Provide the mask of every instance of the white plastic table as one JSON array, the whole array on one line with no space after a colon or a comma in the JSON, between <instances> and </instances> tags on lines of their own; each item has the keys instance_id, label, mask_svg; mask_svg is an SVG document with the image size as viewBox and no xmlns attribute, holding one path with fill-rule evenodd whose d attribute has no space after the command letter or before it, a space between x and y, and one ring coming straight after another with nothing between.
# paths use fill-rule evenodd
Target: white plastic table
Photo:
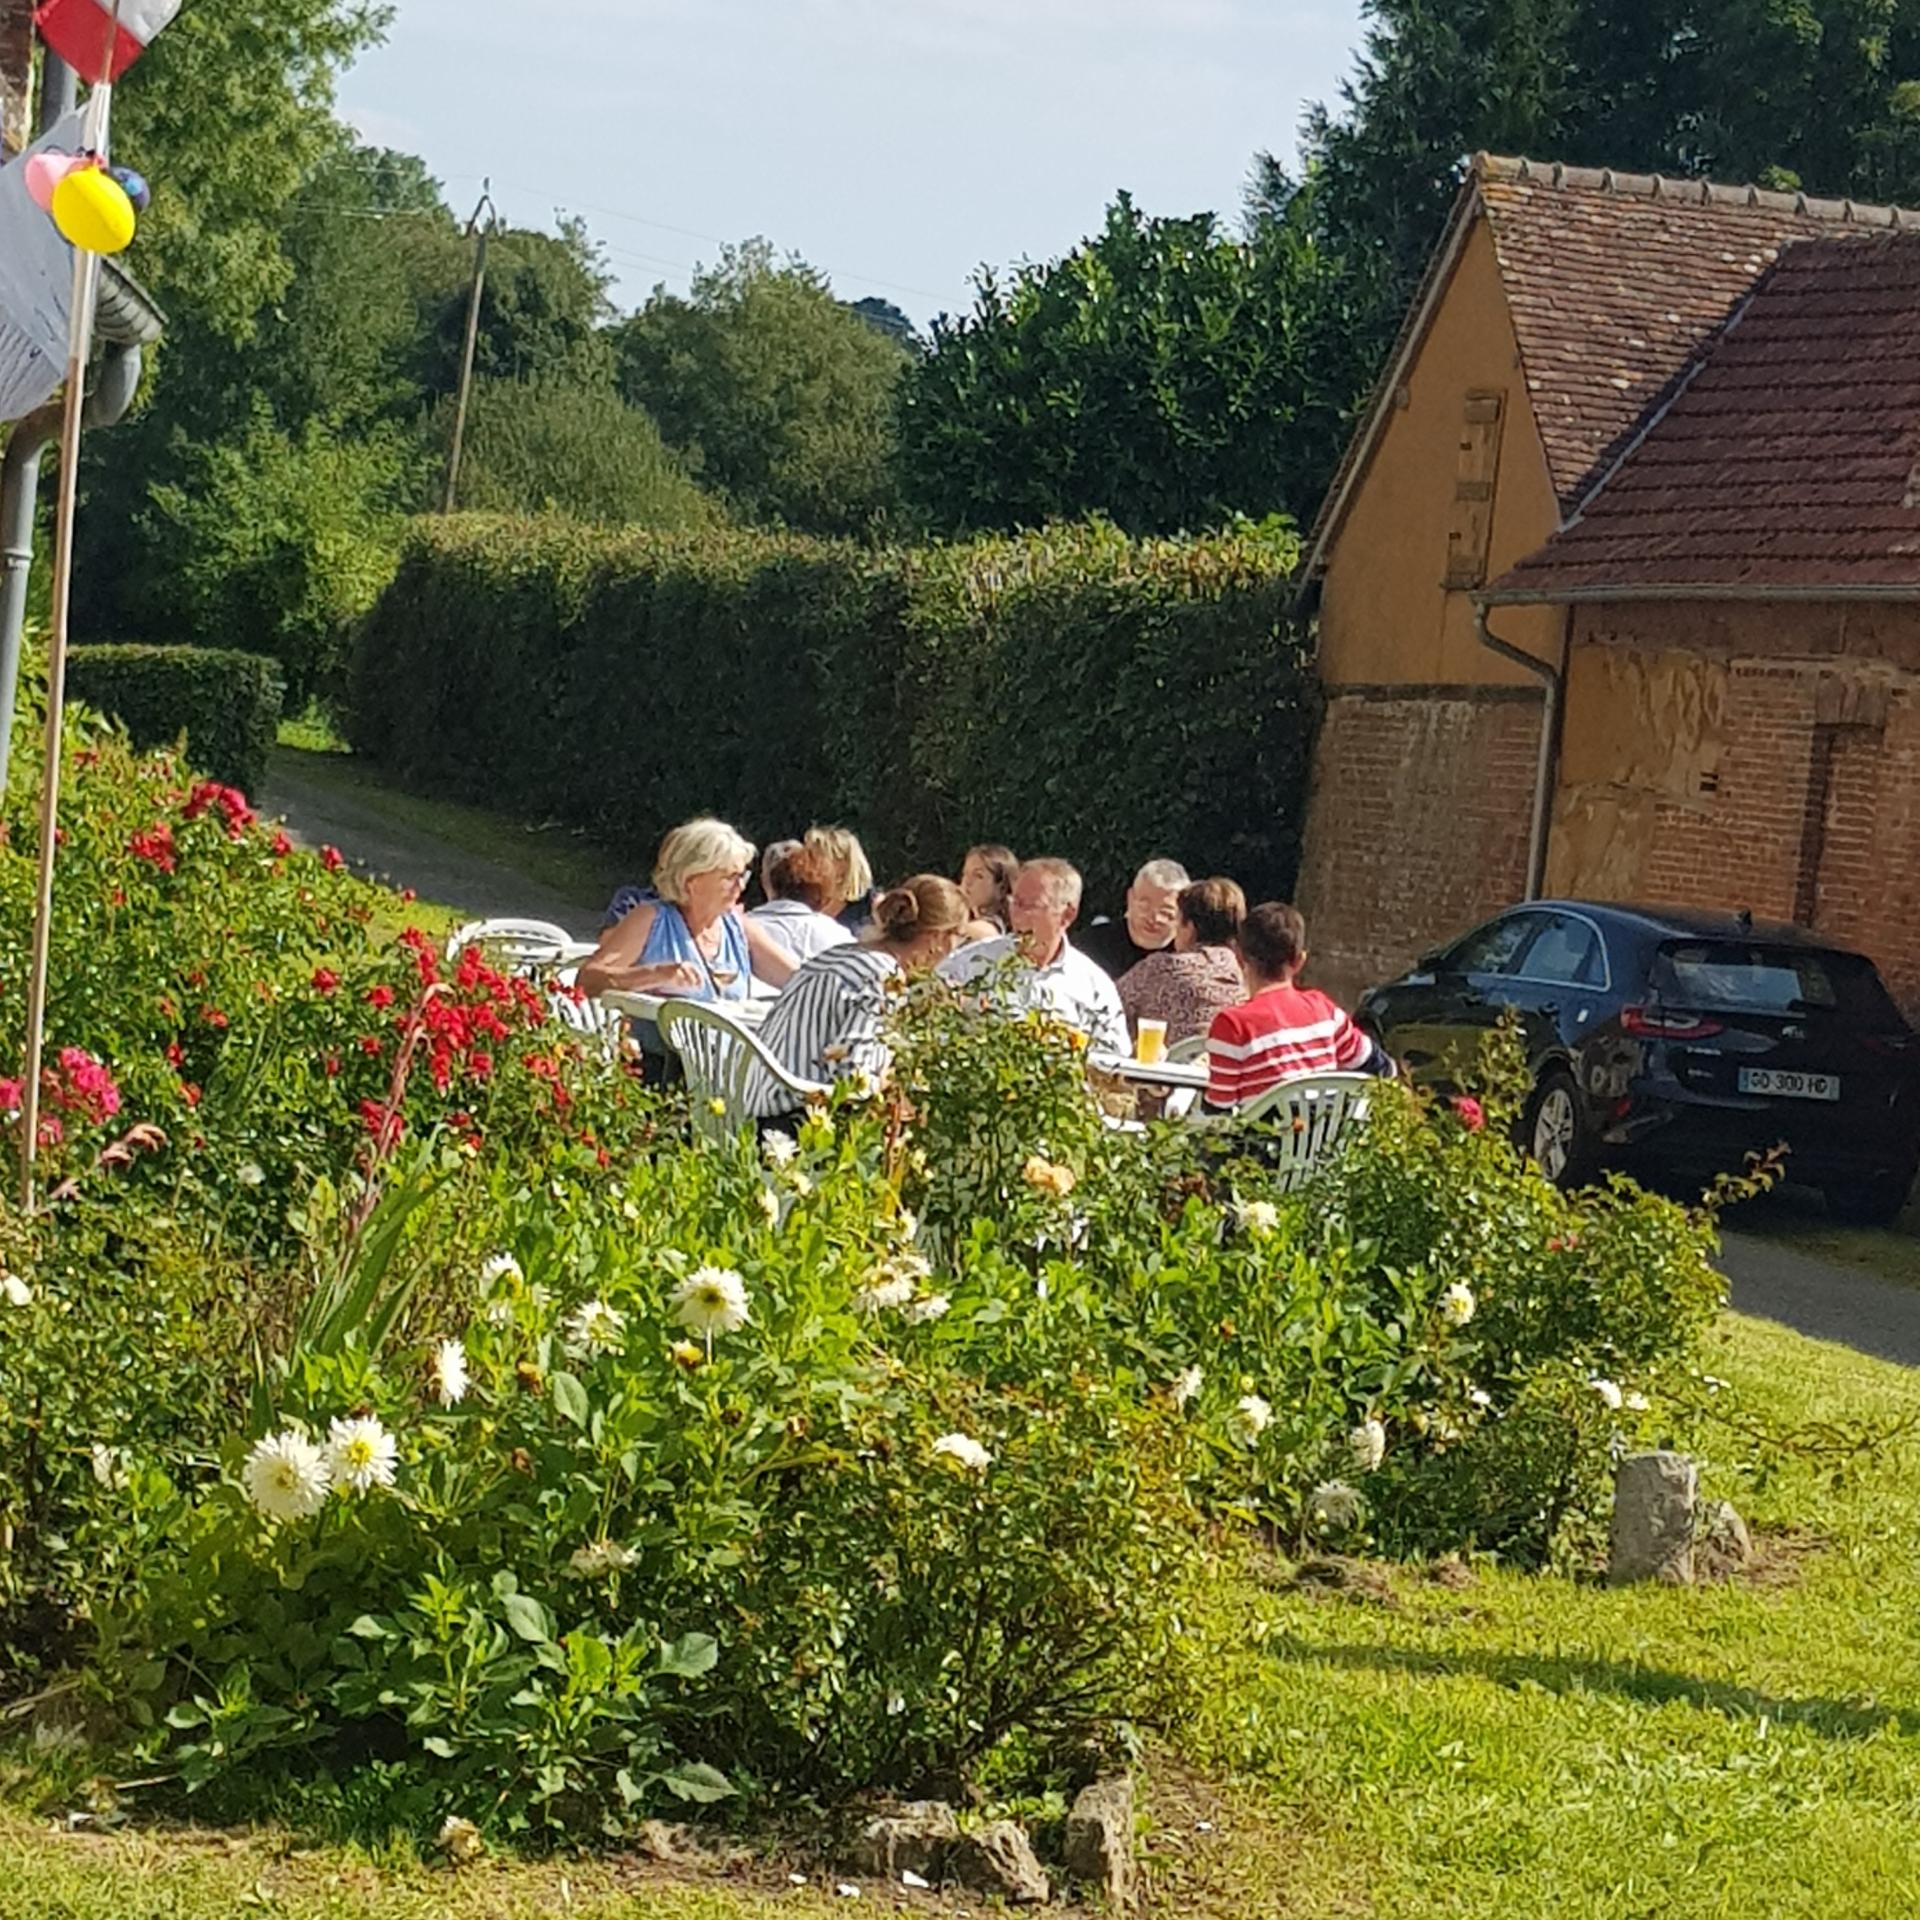
<instances>
[{"instance_id":1,"label":"white plastic table","mask_svg":"<svg viewBox=\"0 0 1920 1920\"><path fill-rule=\"evenodd\" d=\"M1163 1059L1153 1063L1143 1063L1132 1057L1103 1053L1089 1055L1091 1065L1103 1073L1137 1084L1203 1092L1208 1084L1208 1068L1204 1061L1178 1063Z\"/></svg>"},{"instance_id":2,"label":"white plastic table","mask_svg":"<svg viewBox=\"0 0 1920 1920\"><path fill-rule=\"evenodd\" d=\"M598 996L599 1004L635 1020L656 1024L662 1000L671 996L609 990ZM763 997L756 994L744 1000L731 1000L715 1003L748 1027L757 1027L775 1002L772 995Z\"/></svg>"}]
</instances>

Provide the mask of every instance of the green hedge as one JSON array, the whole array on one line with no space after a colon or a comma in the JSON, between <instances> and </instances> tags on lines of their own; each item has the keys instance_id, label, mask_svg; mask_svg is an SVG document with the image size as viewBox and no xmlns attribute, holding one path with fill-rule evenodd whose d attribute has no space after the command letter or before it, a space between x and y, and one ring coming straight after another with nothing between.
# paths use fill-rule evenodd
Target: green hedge
<instances>
[{"instance_id":1,"label":"green hedge","mask_svg":"<svg viewBox=\"0 0 1920 1920\"><path fill-rule=\"evenodd\" d=\"M563 524L465 517L417 523L394 582L363 626L352 670L349 729L355 745L405 780L534 817L564 819L631 850L640 876L664 827L697 812L715 811L760 841L830 819L856 827L886 878L922 865L951 871L966 843L987 838L1075 859L1100 903L1113 901L1142 857L1170 853L1198 872L1232 872L1258 896L1287 890L1293 881L1311 714L1310 667L1285 612L1294 538L1263 530L1190 541L1133 541L1102 525L917 550L883 552L760 532L608 533Z\"/></svg>"},{"instance_id":2,"label":"green hedge","mask_svg":"<svg viewBox=\"0 0 1920 1920\"><path fill-rule=\"evenodd\" d=\"M170 743L185 733L191 762L205 774L255 794L263 781L281 713L286 684L277 661L249 652L177 646L117 644L76 647L69 655L68 684L69 695L123 722L136 747L147 748Z\"/></svg>"}]
</instances>

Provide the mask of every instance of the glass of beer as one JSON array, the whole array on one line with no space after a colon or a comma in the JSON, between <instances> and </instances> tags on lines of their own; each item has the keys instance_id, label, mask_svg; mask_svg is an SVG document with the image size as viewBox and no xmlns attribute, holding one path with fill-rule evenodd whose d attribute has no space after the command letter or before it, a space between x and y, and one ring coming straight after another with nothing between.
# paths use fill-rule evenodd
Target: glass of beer
<instances>
[{"instance_id":1,"label":"glass of beer","mask_svg":"<svg viewBox=\"0 0 1920 1920\"><path fill-rule=\"evenodd\" d=\"M1142 1018L1138 1023L1135 1047L1137 1061L1143 1064L1153 1064L1162 1061L1166 1057L1167 1025L1166 1020Z\"/></svg>"}]
</instances>

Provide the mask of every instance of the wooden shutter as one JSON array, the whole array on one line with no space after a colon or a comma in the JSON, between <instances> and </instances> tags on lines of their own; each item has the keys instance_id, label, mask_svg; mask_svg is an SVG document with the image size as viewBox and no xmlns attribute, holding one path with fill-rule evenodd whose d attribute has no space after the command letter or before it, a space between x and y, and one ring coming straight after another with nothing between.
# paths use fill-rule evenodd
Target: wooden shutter
<instances>
[{"instance_id":1,"label":"wooden shutter","mask_svg":"<svg viewBox=\"0 0 1920 1920\"><path fill-rule=\"evenodd\" d=\"M1446 587L1450 590L1473 588L1485 582L1502 428L1504 396L1501 392L1470 392L1466 399L1459 439L1452 509L1450 518Z\"/></svg>"}]
</instances>

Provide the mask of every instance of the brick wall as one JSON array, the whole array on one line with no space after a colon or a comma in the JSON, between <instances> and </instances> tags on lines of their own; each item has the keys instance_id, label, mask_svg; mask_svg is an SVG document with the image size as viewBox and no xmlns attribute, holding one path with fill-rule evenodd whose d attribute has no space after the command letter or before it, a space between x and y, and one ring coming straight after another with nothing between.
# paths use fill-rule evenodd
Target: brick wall
<instances>
[{"instance_id":1,"label":"brick wall","mask_svg":"<svg viewBox=\"0 0 1920 1920\"><path fill-rule=\"evenodd\" d=\"M1400 971L1422 951L1518 899L1523 892L1541 699L1530 687L1331 688L1316 750L1298 897L1308 923L1312 982L1349 1003L1361 989Z\"/></svg>"},{"instance_id":2,"label":"brick wall","mask_svg":"<svg viewBox=\"0 0 1920 1920\"><path fill-rule=\"evenodd\" d=\"M1586 620L1578 645L1634 649L1648 657L1689 652L1714 675L1711 719L1682 761L1653 755L1616 771L1606 864L1575 859L1567 825L1578 808L1591 805L1600 783L1560 791L1551 887L1612 897L1752 911L1757 917L1796 920L1874 957L1909 1016L1920 1017L1920 612L1881 610L1867 618L1817 606L1800 610L1666 607L1612 609ZM1577 698L1569 704L1568 730L1607 731L1608 715L1582 712ZM1643 743L1653 730L1633 715L1634 731Z\"/></svg>"}]
</instances>

